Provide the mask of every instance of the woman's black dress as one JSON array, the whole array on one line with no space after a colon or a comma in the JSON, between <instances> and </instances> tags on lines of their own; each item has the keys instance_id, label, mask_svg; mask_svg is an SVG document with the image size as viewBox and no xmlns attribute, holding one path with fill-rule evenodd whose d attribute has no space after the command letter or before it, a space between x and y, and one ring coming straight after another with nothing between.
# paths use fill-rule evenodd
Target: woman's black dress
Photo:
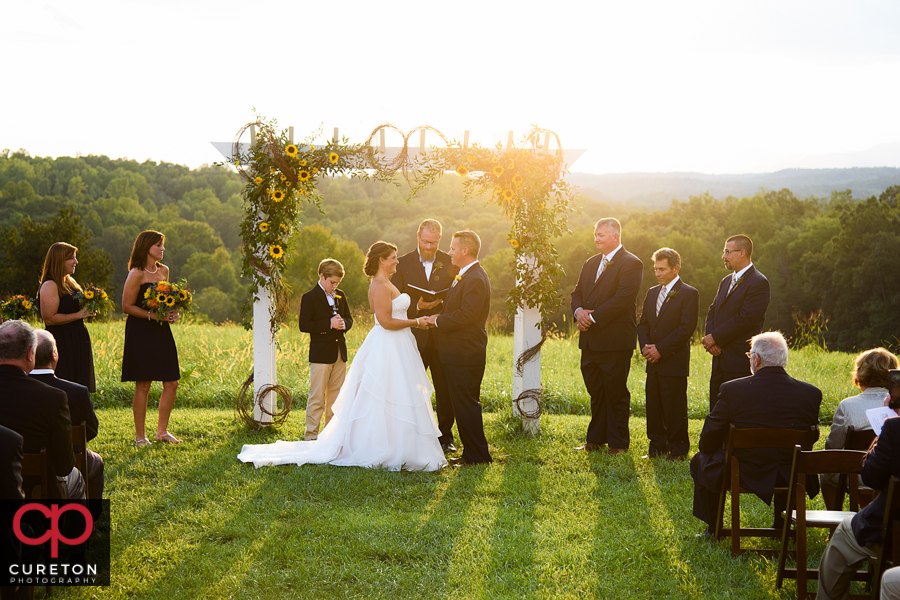
<instances>
[{"instance_id":1,"label":"woman's black dress","mask_svg":"<svg viewBox=\"0 0 900 600\"><path fill-rule=\"evenodd\" d=\"M59 358L55 373L58 378L75 382L86 386L91 393L96 392L94 365L90 337L82 318L60 325L46 325L46 330L54 336L58 347ZM71 293L60 297L59 301L58 314L72 314L82 310ZM36 301L40 302L40 292Z\"/></svg>"},{"instance_id":2,"label":"woman's black dress","mask_svg":"<svg viewBox=\"0 0 900 600\"><path fill-rule=\"evenodd\" d=\"M153 319L143 319L129 315L126 322L121 381L173 381L181 379L176 345L168 322L158 322ZM145 283L140 286L138 298L142 298L144 293L151 283Z\"/></svg>"}]
</instances>

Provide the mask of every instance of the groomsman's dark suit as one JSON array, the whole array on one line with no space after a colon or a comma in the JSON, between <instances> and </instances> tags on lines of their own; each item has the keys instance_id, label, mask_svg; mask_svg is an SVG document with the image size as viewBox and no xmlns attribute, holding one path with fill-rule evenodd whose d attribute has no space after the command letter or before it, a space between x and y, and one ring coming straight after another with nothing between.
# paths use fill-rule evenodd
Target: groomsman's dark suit
<instances>
[{"instance_id":1,"label":"groomsman's dark suit","mask_svg":"<svg viewBox=\"0 0 900 600\"><path fill-rule=\"evenodd\" d=\"M436 327L439 367L444 373L463 448L462 460L469 464L492 462L483 427L482 409L480 401L480 389L486 364L487 334L485 325L489 313L491 288L488 276L479 263L475 262L448 293L442 313L437 317Z\"/></svg>"},{"instance_id":2,"label":"groomsman's dark suit","mask_svg":"<svg viewBox=\"0 0 900 600\"><path fill-rule=\"evenodd\" d=\"M649 453L650 457L668 453L671 459L675 459L686 456L690 448L688 433L687 400L686 394L690 357L690 342L698 321L698 291L679 278L665 298L657 316L656 305L662 285L656 286L647 291L637 329L639 349L653 343L661 357L656 363L648 362L646 368L647 431L650 442Z\"/></svg>"},{"instance_id":3,"label":"groomsman's dark suit","mask_svg":"<svg viewBox=\"0 0 900 600\"><path fill-rule=\"evenodd\" d=\"M621 246L598 279L596 278L603 256L598 254L590 258L584 263L572 296L571 307L574 313L580 308L594 311L591 315L594 322L589 329L580 332L579 347L582 351L581 368L586 387L591 397L592 418L588 427L586 438L587 443L601 446L608 443L611 449L625 450L629 447L630 437L628 427L630 400L627 382L631 359L636 343L636 298L642 279L642 261Z\"/></svg>"},{"instance_id":4,"label":"groomsman's dark suit","mask_svg":"<svg viewBox=\"0 0 900 600\"><path fill-rule=\"evenodd\" d=\"M332 364L337 361L339 353L345 363L348 357L345 334L352 326L353 322L346 295L340 288L335 291L338 310L338 314L342 317L345 323L345 330L336 330L331 328L331 320L334 315L333 307L328 303L325 291L317 283L311 290L302 296L299 317L299 330L310 334L309 363Z\"/></svg>"},{"instance_id":5,"label":"groomsman's dark suit","mask_svg":"<svg viewBox=\"0 0 900 600\"><path fill-rule=\"evenodd\" d=\"M750 349L750 338L762 332L767 308L770 298L770 291L768 279L751 265L740 279L738 284L728 293L734 273L721 280L716 296L708 311L705 327L705 333L712 336L722 351L719 356L713 356L710 384L710 411L714 406L719 395L719 389L722 383L750 375L749 363L746 354Z\"/></svg>"},{"instance_id":6,"label":"groomsman's dark suit","mask_svg":"<svg viewBox=\"0 0 900 600\"><path fill-rule=\"evenodd\" d=\"M2 364L0 368L0 424L20 434L24 439L24 453L39 453L43 447L47 449L49 498L62 499L67 497L56 477L69 476L74 466L74 455L71 437L71 423L66 394L61 390L49 386L28 376L23 370L14 365Z\"/></svg>"},{"instance_id":7,"label":"groomsman's dark suit","mask_svg":"<svg viewBox=\"0 0 900 600\"><path fill-rule=\"evenodd\" d=\"M714 528L724 466L725 448L731 423L738 428L758 428L762 427L803 429L817 424L822 392L814 386L790 377L782 367L770 366L758 369L755 375L722 383L719 401L707 417L699 440L699 451L691 460L691 474L694 479L694 494L693 515ZM754 449L734 451L740 462L741 486L749 489L767 503L771 503L776 481L785 486L790 478L793 451L784 449ZM808 491L811 498L818 493L818 479L812 476L808 481Z\"/></svg>"},{"instance_id":8,"label":"groomsman's dark suit","mask_svg":"<svg viewBox=\"0 0 900 600\"><path fill-rule=\"evenodd\" d=\"M43 374L30 374L33 378L50 386L64 391L67 396L71 422L75 424L86 423L86 437L87 441L94 439L98 433L99 423L92 404L88 388L81 384L57 378L52 372ZM88 497L92 500L99 500L103 498L104 480L104 465L102 457L94 451L86 448L88 474Z\"/></svg>"},{"instance_id":9,"label":"groomsman's dark suit","mask_svg":"<svg viewBox=\"0 0 900 600\"><path fill-rule=\"evenodd\" d=\"M410 284L425 289L437 291L449 288L459 271L458 267L452 264L450 256L437 249L430 276L426 278L426 272L417 248L399 258L397 269L391 280L401 293L407 293L411 299L406 318L413 319L440 313L442 309L441 304L429 309L418 310L417 303L422 294L409 286ZM442 446L454 442L452 430L454 420L453 408L449 398L446 381L441 370L433 367L437 359L436 334L433 329L424 329L412 328L425 369L431 368L432 379L435 388L436 414L441 436L439 440Z\"/></svg>"}]
</instances>

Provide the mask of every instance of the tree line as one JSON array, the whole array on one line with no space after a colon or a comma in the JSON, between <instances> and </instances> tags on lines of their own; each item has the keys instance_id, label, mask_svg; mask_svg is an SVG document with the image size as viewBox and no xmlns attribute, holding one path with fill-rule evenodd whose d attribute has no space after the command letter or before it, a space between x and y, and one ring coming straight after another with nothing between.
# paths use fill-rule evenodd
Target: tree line
<instances>
[{"instance_id":1,"label":"tree line","mask_svg":"<svg viewBox=\"0 0 900 600\"><path fill-rule=\"evenodd\" d=\"M569 216L570 234L556 240L566 275L562 291L568 296L584 261L594 253L593 224L599 217L616 216L623 224L623 244L644 261L644 279L639 298L655 283L650 255L663 245L676 249L683 258L682 277L701 292L701 314L713 299L720 279L727 274L720 256L726 237L742 232L754 240L753 262L770 280L772 296L765 327L782 331L797 343L813 342L847 352L882 344L896 349L900 343L900 301L894 297L900 275L891 269L900 253L898 185L865 199L854 198L850 190L833 192L828 198L798 198L789 190L761 191L751 196L716 198L707 193L673 201L665 211L579 197L580 211ZM14 293L35 294L46 249L55 241L66 241L80 247L77 280L106 287L119 301L132 242L143 229L158 229L167 235L165 260L175 279L186 278L195 292L196 311L214 322L238 321L247 286L240 276L241 177L223 166L204 166L193 170L181 165L90 156L49 158L30 156L26 151L0 152L0 299ZM321 210L306 210L287 258L286 281L293 290L292 311L296 315L300 295L315 283L318 261L329 255L343 262L346 272L342 286L357 311L366 312L367 281L362 272L364 250L380 238L397 244L401 254L414 249L416 227L423 218L438 218L446 231L440 247L447 250L452 232L469 227L483 238L482 261L493 282L492 325L499 330L512 328L505 314L505 295L514 283L510 266L514 253L507 240L510 225L495 208L475 200L463 205L460 178L450 173L410 202L407 186L339 177L319 181L325 201ZM554 318L555 329L571 332L571 318L565 309Z\"/></svg>"}]
</instances>

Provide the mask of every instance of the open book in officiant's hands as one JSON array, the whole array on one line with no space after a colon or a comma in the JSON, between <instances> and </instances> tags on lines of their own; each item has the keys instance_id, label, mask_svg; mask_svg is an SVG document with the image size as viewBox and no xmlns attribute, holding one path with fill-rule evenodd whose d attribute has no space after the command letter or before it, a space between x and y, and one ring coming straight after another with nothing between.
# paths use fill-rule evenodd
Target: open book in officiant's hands
<instances>
[{"instance_id":1,"label":"open book in officiant's hands","mask_svg":"<svg viewBox=\"0 0 900 600\"><path fill-rule=\"evenodd\" d=\"M428 290L411 284L407 284L408 287L413 289L420 293L422 298L427 302L431 302L438 299L444 300L449 289L449 287L439 291Z\"/></svg>"}]
</instances>

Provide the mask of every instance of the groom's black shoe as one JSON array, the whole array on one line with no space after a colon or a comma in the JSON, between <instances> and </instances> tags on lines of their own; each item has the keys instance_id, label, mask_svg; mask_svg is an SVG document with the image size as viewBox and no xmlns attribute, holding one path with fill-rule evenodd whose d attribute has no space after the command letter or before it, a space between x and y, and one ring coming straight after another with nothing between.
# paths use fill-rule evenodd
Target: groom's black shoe
<instances>
[{"instance_id":1,"label":"groom's black shoe","mask_svg":"<svg viewBox=\"0 0 900 600\"><path fill-rule=\"evenodd\" d=\"M441 444L442 451L446 454L451 454L457 452L457 448L455 446L452 442L449 442Z\"/></svg>"}]
</instances>

